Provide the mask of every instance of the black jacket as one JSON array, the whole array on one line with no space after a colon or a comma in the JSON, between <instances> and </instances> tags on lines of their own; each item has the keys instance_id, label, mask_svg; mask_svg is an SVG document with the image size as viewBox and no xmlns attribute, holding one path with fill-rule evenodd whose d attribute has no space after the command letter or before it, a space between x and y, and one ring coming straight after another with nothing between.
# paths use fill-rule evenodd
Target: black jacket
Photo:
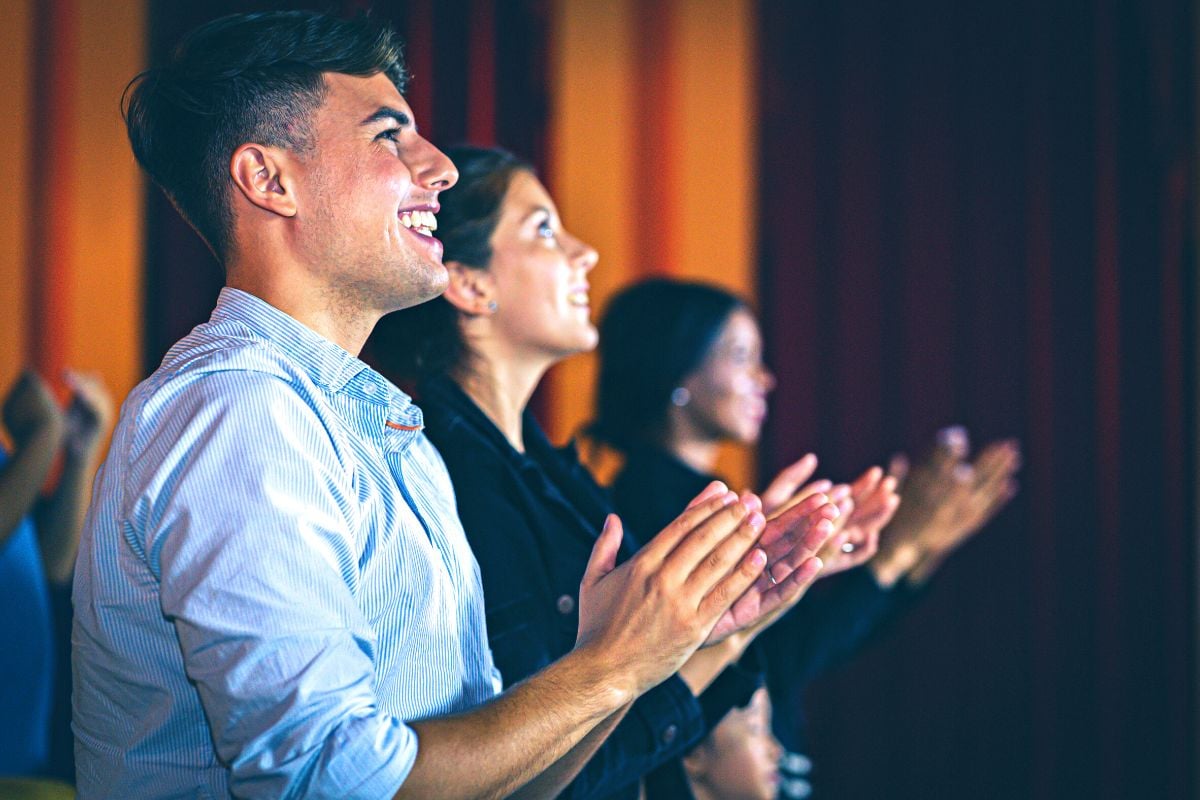
<instances>
[{"instance_id":1,"label":"black jacket","mask_svg":"<svg viewBox=\"0 0 1200 800\"><path fill-rule=\"evenodd\" d=\"M496 663L507 686L516 683L569 652L576 642L578 589L593 546L608 512L614 510L605 491L597 485L572 448L554 449L531 414L525 413L523 430L526 453L517 452L475 403L453 382L443 379L425 383L418 390L427 435L443 456L454 485L460 517L480 568L486 605L488 634ZM637 797L637 780L664 764L682 777L679 760L730 708L745 704L759 684L761 674L753 668L728 668L698 700L679 677L673 677L641 697L562 796L572 798ZM620 557L622 561L637 549L637 538L628 525Z\"/></svg>"}]
</instances>

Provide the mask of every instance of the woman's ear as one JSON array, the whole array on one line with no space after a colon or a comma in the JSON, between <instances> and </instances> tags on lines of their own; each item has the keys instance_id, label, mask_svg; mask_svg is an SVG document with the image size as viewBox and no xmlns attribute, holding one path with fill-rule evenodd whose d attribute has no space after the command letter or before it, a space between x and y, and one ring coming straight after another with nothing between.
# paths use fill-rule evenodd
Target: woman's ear
<instances>
[{"instance_id":1,"label":"woman's ear","mask_svg":"<svg viewBox=\"0 0 1200 800\"><path fill-rule=\"evenodd\" d=\"M293 175L289 171L291 164L280 149L251 143L242 145L232 155L229 169L232 181L242 195L254 206L283 217L294 217L298 211L297 198L292 186Z\"/></svg>"},{"instance_id":2,"label":"woman's ear","mask_svg":"<svg viewBox=\"0 0 1200 800\"><path fill-rule=\"evenodd\" d=\"M449 274L448 286L443 296L459 311L472 316L491 316L497 309L494 280L488 270L471 267L456 261L447 261L445 265Z\"/></svg>"}]
</instances>

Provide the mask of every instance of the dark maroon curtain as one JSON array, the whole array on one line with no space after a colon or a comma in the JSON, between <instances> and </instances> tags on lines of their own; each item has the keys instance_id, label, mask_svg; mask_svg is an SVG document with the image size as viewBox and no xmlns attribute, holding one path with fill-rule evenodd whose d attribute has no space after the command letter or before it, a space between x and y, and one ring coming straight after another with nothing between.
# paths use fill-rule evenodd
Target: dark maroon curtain
<instances>
[{"instance_id":1,"label":"dark maroon curtain","mask_svg":"<svg viewBox=\"0 0 1200 800\"><path fill-rule=\"evenodd\" d=\"M898 449L915 450L946 422L967 423L977 441L1017 435L1026 453L1021 495L995 523L946 565L923 599L856 660L814 686L809 698L820 793L829 798L1192 798L1191 758L1195 750L1195 544L1190 522L1194 501L1195 331L1195 13L1189 1L1031 0L1003 2L760 2L761 77L761 294L772 363L780 378L763 463L765 475L807 449L818 451L830 473L842 478Z\"/></svg>"},{"instance_id":2,"label":"dark maroon curtain","mask_svg":"<svg viewBox=\"0 0 1200 800\"><path fill-rule=\"evenodd\" d=\"M549 3L545 0L343 0L339 2L268 2L248 0L207 0L195 4L156 0L149 4L149 48L152 61L162 59L189 29L227 13L292 8L314 8L348 15L369 8L372 14L391 23L407 42L405 52L412 79L408 96L422 133L440 146L462 142L505 145L545 170L548 103L546 44L549 22ZM211 254L155 187L147 187L145 330L143 358L146 372L153 371L170 345L208 316L224 278Z\"/></svg>"}]
</instances>

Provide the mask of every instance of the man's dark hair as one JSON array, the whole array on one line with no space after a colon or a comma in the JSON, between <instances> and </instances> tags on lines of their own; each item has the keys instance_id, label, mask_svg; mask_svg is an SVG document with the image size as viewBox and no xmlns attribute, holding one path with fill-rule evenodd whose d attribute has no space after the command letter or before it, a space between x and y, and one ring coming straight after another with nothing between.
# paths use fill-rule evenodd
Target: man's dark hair
<instances>
[{"instance_id":1,"label":"man's dark hair","mask_svg":"<svg viewBox=\"0 0 1200 800\"><path fill-rule=\"evenodd\" d=\"M634 446L651 444L665 424L672 391L703 363L733 311L746 307L743 300L718 286L656 278L637 283L612 298L600 323L599 368L596 391L595 418L586 431L594 438L626 453Z\"/></svg>"},{"instance_id":2,"label":"man's dark hair","mask_svg":"<svg viewBox=\"0 0 1200 800\"><path fill-rule=\"evenodd\" d=\"M248 142L303 152L312 146L311 115L323 102L327 87L321 73L331 72L363 77L384 73L403 93L406 79L399 40L391 29L364 16L346 20L308 10L229 15L196 28L183 39L165 64L144 71L129 83L121 102L131 146L138 161L221 260L228 256L232 218L229 161L236 148Z\"/></svg>"},{"instance_id":3,"label":"man's dark hair","mask_svg":"<svg viewBox=\"0 0 1200 800\"><path fill-rule=\"evenodd\" d=\"M474 269L487 269L492 257L491 238L499 219L504 199L515 174L522 171L534 173L532 166L504 149L457 146L444 151L458 169L458 180L454 187L440 196L437 237L443 242L445 262L453 261ZM386 315L376 326L367 347L372 359L383 374L399 382L411 383L442 375L467 366L468 354L459 324L459 311L442 297L423 304Z\"/></svg>"}]
</instances>

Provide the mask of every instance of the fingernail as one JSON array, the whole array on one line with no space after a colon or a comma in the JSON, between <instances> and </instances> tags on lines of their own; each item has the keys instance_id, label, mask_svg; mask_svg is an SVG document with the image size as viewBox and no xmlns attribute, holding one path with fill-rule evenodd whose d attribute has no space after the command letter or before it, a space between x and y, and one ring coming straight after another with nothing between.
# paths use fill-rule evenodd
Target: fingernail
<instances>
[{"instance_id":1,"label":"fingernail","mask_svg":"<svg viewBox=\"0 0 1200 800\"><path fill-rule=\"evenodd\" d=\"M765 525L765 518L762 513L758 511L755 511L750 514L749 521L750 526L756 529L759 529Z\"/></svg>"},{"instance_id":2,"label":"fingernail","mask_svg":"<svg viewBox=\"0 0 1200 800\"><path fill-rule=\"evenodd\" d=\"M758 511L761 507L761 500L756 495L748 494L740 499L746 509L751 512Z\"/></svg>"},{"instance_id":3,"label":"fingernail","mask_svg":"<svg viewBox=\"0 0 1200 800\"><path fill-rule=\"evenodd\" d=\"M756 567L764 567L767 561L767 556L764 550L757 548L751 553L751 564Z\"/></svg>"},{"instance_id":4,"label":"fingernail","mask_svg":"<svg viewBox=\"0 0 1200 800\"><path fill-rule=\"evenodd\" d=\"M833 488L829 494L829 500L833 502L839 501L845 498L849 495L851 490L848 485L842 484Z\"/></svg>"},{"instance_id":5,"label":"fingernail","mask_svg":"<svg viewBox=\"0 0 1200 800\"><path fill-rule=\"evenodd\" d=\"M723 506L727 506L733 503L738 500L738 495L735 493L728 490L722 499Z\"/></svg>"}]
</instances>

